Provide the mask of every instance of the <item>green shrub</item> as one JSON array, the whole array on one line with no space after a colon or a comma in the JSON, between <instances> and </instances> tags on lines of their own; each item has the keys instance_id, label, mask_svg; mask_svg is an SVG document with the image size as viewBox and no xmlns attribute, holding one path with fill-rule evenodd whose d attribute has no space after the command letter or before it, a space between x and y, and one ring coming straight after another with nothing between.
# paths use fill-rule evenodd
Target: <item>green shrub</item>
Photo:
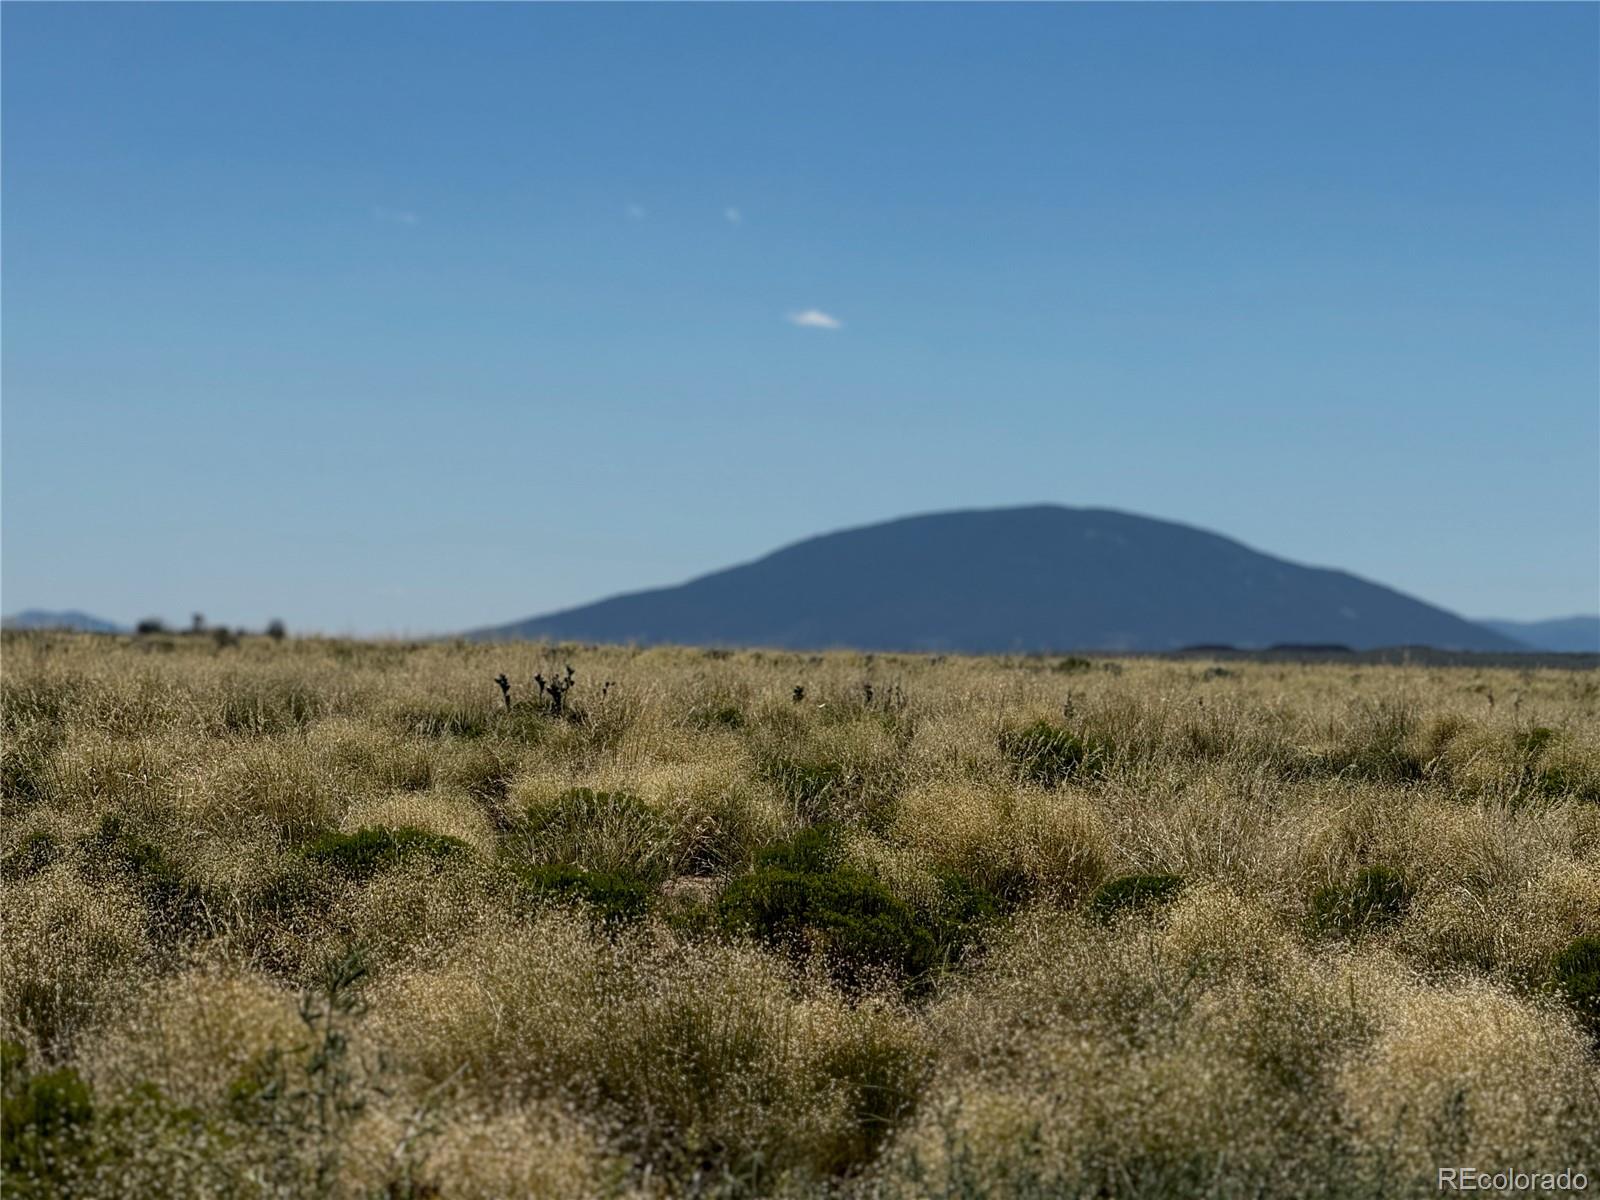
<instances>
[{"instance_id":1,"label":"green shrub","mask_svg":"<svg viewBox=\"0 0 1600 1200\"><path fill-rule=\"evenodd\" d=\"M1514 744L1519 756L1530 762L1539 757L1548 746L1556 740L1557 734L1553 728L1542 726L1536 726L1520 731L1514 735Z\"/></svg>"},{"instance_id":2,"label":"green shrub","mask_svg":"<svg viewBox=\"0 0 1600 1200\"><path fill-rule=\"evenodd\" d=\"M830 866L825 836L803 837L787 848L767 852L768 860L728 885L718 902L719 921L729 933L748 935L802 960L817 951L837 980L849 986L860 986L876 973L895 972L909 981L919 981L937 962L937 949L931 933L920 925L914 911L871 876L850 868Z\"/></svg>"},{"instance_id":3,"label":"green shrub","mask_svg":"<svg viewBox=\"0 0 1600 1200\"><path fill-rule=\"evenodd\" d=\"M518 837L527 858L535 863L563 864L587 870L638 875L656 881L668 873L672 831L665 819L636 796L627 792L573 788L548 803L530 807Z\"/></svg>"},{"instance_id":4,"label":"green shrub","mask_svg":"<svg viewBox=\"0 0 1600 1200\"><path fill-rule=\"evenodd\" d=\"M835 869L842 861L844 852L839 825L831 823L820 823L803 830L785 842L769 846L757 852L754 864L759 868L772 868L804 873L823 873Z\"/></svg>"},{"instance_id":5,"label":"green shrub","mask_svg":"<svg viewBox=\"0 0 1600 1200\"><path fill-rule=\"evenodd\" d=\"M397 715L399 724L407 732L429 737L475 739L484 737L495 729L499 712L487 706L440 705L435 707L415 706L403 709Z\"/></svg>"},{"instance_id":6,"label":"green shrub","mask_svg":"<svg viewBox=\"0 0 1600 1200\"><path fill-rule=\"evenodd\" d=\"M1170 903L1183 888L1182 878L1170 874L1154 873L1125 875L1106 882L1095 890L1088 903L1088 911L1100 921L1109 921L1120 914L1141 911Z\"/></svg>"},{"instance_id":7,"label":"green shrub","mask_svg":"<svg viewBox=\"0 0 1600 1200\"><path fill-rule=\"evenodd\" d=\"M948 962L959 960L980 938L984 930L998 922L1015 905L1010 898L996 894L952 871L943 870L935 873L939 883L938 906L932 914L932 933L941 959Z\"/></svg>"},{"instance_id":8,"label":"green shrub","mask_svg":"<svg viewBox=\"0 0 1600 1200\"><path fill-rule=\"evenodd\" d=\"M1404 702L1384 700L1369 704L1360 710L1352 726L1335 749L1327 763L1334 773L1348 775L1378 783L1397 784L1417 781L1423 777L1426 764L1412 744L1412 736L1420 727L1415 707Z\"/></svg>"},{"instance_id":9,"label":"green shrub","mask_svg":"<svg viewBox=\"0 0 1600 1200\"><path fill-rule=\"evenodd\" d=\"M566 863L523 868L517 872L517 881L524 895L534 905L579 903L589 907L606 924L625 924L642 918L647 910L651 893L646 883L636 876L602 871L588 871Z\"/></svg>"},{"instance_id":10,"label":"green shrub","mask_svg":"<svg viewBox=\"0 0 1600 1200\"><path fill-rule=\"evenodd\" d=\"M1542 794L1552 797L1568 797L1587 802L1600 802L1600 775L1560 765L1544 766L1537 774L1538 789Z\"/></svg>"},{"instance_id":11,"label":"green shrub","mask_svg":"<svg viewBox=\"0 0 1600 1200\"><path fill-rule=\"evenodd\" d=\"M1553 965L1552 980L1557 990L1571 1006L1580 1024L1596 1039L1600 1041L1600 936L1589 935L1575 939L1558 954Z\"/></svg>"},{"instance_id":12,"label":"green shrub","mask_svg":"<svg viewBox=\"0 0 1600 1200\"><path fill-rule=\"evenodd\" d=\"M409 826L393 828L368 827L349 834L328 832L308 844L302 852L308 861L328 866L353 879L363 880L383 870L417 859L443 860L457 855L470 854L470 846L458 839Z\"/></svg>"},{"instance_id":13,"label":"green shrub","mask_svg":"<svg viewBox=\"0 0 1600 1200\"><path fill-rule=\"evenodd\" d=\"M6 875L16 878L28 878L63 858L64 850L55 835L46 830L36 830L26 836L18 847L6 857L0 867Z\"/></svg>"},{"instance_id":14,"label":"green shrub","mask_svg":"<svg viewBox=\"0 0 1600 1200\"><path fill-rule=\"evenodd\" d=\"M51 759L60 740L60 733L34 724L21 731L8 732L4 746L0 748L0 798L11 812L38 803L48 798Z\"/></svg>"},{"instance_id":15,"label":"green shrub","mask_svg":"<svg viewBox=\"0 0 1600 1200\"><path fill-rule=\"evenodd\" d=\"M207 925L208 896L202 887L187 877L182 870L168 858L162 848L127 830L118 816L108 814L83 844L88 853L90 875L114 874L130 882L149 907L151 935L158 939L182 936L202 931Z\"/></svg>"},{"instance_id":16,"label":"green shrub","mask_svg":"<svg viewBox=\"0 0 1600 1200\"><path fill-rule=\"evenodd\" d=\"M1047 788L1052 788L1074 777L1089 775L1102 767L1107 756L1106 746L1086 739L1073 731L1041 719L1028 725L1003 729L998 738L1000 753L1011 763L1021 780Z\"/></svg>"},{"instance_id":17,"label":"green shrub","mask_svg":"<svg viewBox=\"0 0 1600 1200\"><path fill-rule=\"evenodd\" d=\"M91 1093L76 1071L68 1067L36 1075L29 1071L24 1050L14 1042L0 1043L0 1168L7 1196L55 1196L69 1193L76 1162L86 1150L94 1109Z\"/></svg>"},{"instance_id":18,"label":"green shrub","mask_svg":"<svg viewBox=\"0 0 1600 1200\"><path fill-rule=\"evenodd\" d=\"M836 801L857 783L853 772L841 763L823 760L807 760L783 757L770 760L762 765L761 776L776 787L804 820L815 820L836 807Z\"/></svg>"},{"instance_id":19,"label":"green shrub","mask_svg":"<svg viewBox=\"0 0 1600 1200\"><path fill-rule=\"evenodd\" d=\"M231 684L221 703L220 724L227 732L258 736L305 729L324 714L323 698L308 684L297 681L252 680L247 677Z\"/></svg>"},{"instance_id":20,"label":"green shrub","mask_svg":"<svg viewBox=\"0 0 1600 1200\"><path fill-rule=\"evenodd\" d=\"M1310 920L1313 931L1322 934L1349 934L1383 927L1401 918L1410 907L1412 889L1396 870L1380 865L1362 869L1346 884L1324 886L1313 895L1310 906Z\"/></svg>"},{"instance_id":21,"label":"green shrub","mask_svg":"<svg viewBox=\"0 0 1600 1200\"><path fill-rule=\"evenodd\" d=\"M746 726L747 722L743 709L733 702L723 701L695 705L689 712L689 722L693 727L701 729L726 729L739 730Z\"/></svg>"},{"instance_id":22,"label":"green shrub","mask_svg":"<svg viewBox=\"0 0 1600 1200\"><path fill-rule=\"evenodd\" d=\"M839 1176L849 1174L872 1162L882 1147L914 1112L929 1070L925 1050L901 1038L883 1036L869 1020L850 1028L846 1036L832 1043L818 1064L825 1076L844 1086L852 1120L837 1136L829 1154L831 1171Z\"/></svg>"}]
</instances>

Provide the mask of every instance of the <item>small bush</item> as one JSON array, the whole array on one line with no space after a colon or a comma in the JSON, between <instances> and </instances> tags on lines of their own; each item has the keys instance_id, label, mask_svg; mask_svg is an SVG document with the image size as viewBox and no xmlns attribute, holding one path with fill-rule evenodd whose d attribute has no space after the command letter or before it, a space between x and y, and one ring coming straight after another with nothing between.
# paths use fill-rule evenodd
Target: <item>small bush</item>
<instances>
[{"instance_id":1,"label":"small bush","mask_svg":"<svg viewBox=\"0 0 1600 1200\"><path fill-rule=\"evenodd\" d=\"M434 706L414 706L403 709L397 714L404 731L428 737L474 739L485 737L495 729L500 712L486 707L450 705Z\"/></svg>"},{"instance_id":2,"label":"small bush","mask_svg":"<svg viewBox=\"0 0 1600 1200\"><path fill-rule=\"evenodd\" d=\"M1411 743L1420 723L1414 705L1395 701L1381 701L1364 706L1359 712L1353 725L1333 753L1328 763L1335 773L1348 775L1378 783L1395 784L1414 782L1423 778L1426 764Z\"/></svg>"},{"instance_id":3,"label":"small bush","mask_svg":"<svg viewBox=\"0 0 1600 1200\"><path fill-rule=\"evenodd\" d=\"M0 867L6 875L17 878L28 878L63 858L63 848L55 835L46 830L36 830L25 837L22 842L11 854L7 855Z\"/></svg>"},{"instance_id":4,"label":"small bush","mask_svg":"<svg viewBox=\"0 0 1600 1200\"><path fill-rule=\"evenodd\" d=\"M827 831L810 830L788 846L764 852L763 861L752 872L733 881L719 898L719 921L730 933L750 935L801 960L819 952L835 978L848 986L862 986L873 974L890 971L914 982L927 973L938 961L934 938L919 924L914 911L874 878L857 870L835 866Z\"/></svg>"},{"instance_id":5,"label":"small bush","mask_svg":"<svg viewBox=\"0 0 1600 1200\"><path fill-rule=\"evenodd\" d=\"M23 737L9 732L0 751L0 796L8 810L13 811L41 802L48 797L50 789L50 760L60 740L59 733L34 726L24 731Z\"/></svg>"},{"instance_id":6,"label":"small bush","mask_svg":"<svg viewBox=\"0 0 1600 1200\"><path fill-rule=\"evenodd\" d=\"M1543 767L1537 774L1537 788L1543 794L1550 797L1567 797L1591 803L1600 802L1600 775L1565 765L1558 764Z\"/></svg>"},{"instance_id":7,"label":"small bush","mask_svg":"<svg viewBox=\"0 0 1600 1200\"><path fill-rule=\"evenodd\" d=\"M666 820L636 796L626 792L575 788L563 792L551 802L530 806L519 836L529 860L538 863L568 865L586 870L638 875L655 880L667 875L672 832Z\"/></svg>"},{"instance_id":8,"label":"small bush","mask_svg":"<svg viewBox=\"0 0 1600 1200\"><path fill-rule=\"evenodd\" d=\"M998 741L1001 754L1012 764L1021 780L1047 788L1052 788L1074 777L1089 774L1100 767L1106 757L1105 747L1087 740L1073 731L1044 720L1039 720L1025 726L1008 728L1001 731Z\"/></svg>"},{"instance_id":9,"label":"small bush","mask_svg":"<svg viewBox=\"0 0 1600 1200\"><path fill-rule=\"evenodd\" d=\"M1589 935L1575 939L1558 954L1553 965L1552 980L1557 990L1570 1005L1580 1024L1600 1042L1600 936Z\"/></svg>"},{"instance_id":10,"label":"small bush","mask_svg":"<svg viewBox=\"0 0 1600 1200\"><path fill-rule=\"evenodd\" d=\"M523 892L534 905L580 903L590 908L606 924L630 923L644 917L651 896L648 886L636 876L603 871L588 871L565 863L524 868L516 876Z\"/></svg>"},{"instance_id":11,"label":"small bush","mask_svg":"<svg viewBox=\"0 0 1600 1200\"><path fill-rule=\"evenodd\" d=\"M1182 878L1168 874L1130 874L1113 879L1103 884L1091 895L1088 905L1089 912L1099 920L1106 922L1123 913L1142 911L1170 903L1183 888Z\"/></svg>"},{"instance_id":12,"label":"small bush","mask_svg":"<svg viewBox=\"0 0 1600 1200\"><path fill-rule=\"evenodd\" d=\"M838 867L844 857L840 827L831 823L822 823L808 828L786 841L758 851L755 862L756 868L771 868L803 873L825 873Z\"/></svg>"},{"instance_id":13,"label":"small bush","mask_svg":"<svg viewBox=\"0 0 1600 1200\"><path fill-rule=\"evenodd\" d=\"M219 717L222 728L229 732L258 736L306 729L325 713L323 698L308 684L296 681L253 681L247 679L230 687L222 699Z\"/></svg>"},{"instance_id":14,"label":"small bush","mask_svg":"<svg viewBox=\"0 0 1600 1200\"><path fill-rule=\"evenodd\" d=\"M998 923L1014 906L1010 898L992 892L953 872L945 870L936 872L939 885L939 901L932 920L932 933L941 959L947 962L959 960L980 938L984 930Z\"/></svg>"},{"instance_id":15,"label":"small bush","mask_svg":"<svg viewBox=\"0 0 1600 1200\"><path fill-rule=\"evenodd\" d=\"M329 866L351 879L364 880L381 871L403 863L421 858L437 860L470 853L470 847L460 839L433 833L411 826L394 828L364 828L354 833L328 833L319 837L303 849L306 860Z\"/></svg>"},{"instance_id":16,"label":"small bush","mask_svg":"<svg viewBox=\"0 0 1600 1200\"><path fill-rule=\"evenodd\" d=\"M763 778L775 785L804 820L814 820L828 812L837 798L852 787L855 780L852 772L841 763L830 761L811 761L780 757L765 764L761 773Z\"/></svg>"},{"instance_id":17,"label":"small bush","mask_svg":"<svg viewBox=\"0 0 1600 1200\"><path fill-rule=\"evenodd\" d=\"M89 854L89 872L91 876L118 875L133 885L150 908L150 933L158 939L181 936L200 931L207 922L208 895L168 858L162 848L125 829L119 816L111 815L102 819L99 828L82 843Z\"/></svg>"},{"instance_id":18,"label":"small bush","mask_svg":"<svg viewBox=\"0 0 1600 1200\"><path fill-rule=\"evenodd\" d=\"M747 722L744 712L738 705L731 702L721 702L696 705L689 711L689 722L693 727L701 729L725 729L738 730L744 728Z\"/></svg>"},{"instance_id":19,"label":"small bush","mask_svg":"<svg viewBox=\"0 0 1600 1200\"><path fill-rule=\"evenodd\" d=\"M1536 726L1517 733L1514 738L1514 744L1519 755L1530 763L1541 755L1545 749L1556 739L1556 731L1550 727Z\"/></svg>"},{"instance_id":20,"label":"small bush","mask_svg":"<svg viewBox=\"0 0 1600 1200\"><path fill-rule=\"evenodd\" d=\"M0 1044L0 1088L0 1173L4 1177L7 1195L47 1197L70 1193L74 1162L85 1152L94 1111L90 1090L74 1069L66 1068L34 1075L28 1069L24 1050L10 1041Z\"/></svg>"},{"instance_id":21,"label":"small bush","mask_svg":"<svg viewBox=\"0 0 1600 1200\"><path fill-rule=\"evenodd\" d=\"M1380 928L1399 920L1410 907L1411 889L1399 872L1387 867L1375 866L1361 870L1346 884L1324 886L1313 895L1310 906L1310 920L1313 931L1322 934L1351 934L1364 930Z\"/></svg>"}]
</instances>

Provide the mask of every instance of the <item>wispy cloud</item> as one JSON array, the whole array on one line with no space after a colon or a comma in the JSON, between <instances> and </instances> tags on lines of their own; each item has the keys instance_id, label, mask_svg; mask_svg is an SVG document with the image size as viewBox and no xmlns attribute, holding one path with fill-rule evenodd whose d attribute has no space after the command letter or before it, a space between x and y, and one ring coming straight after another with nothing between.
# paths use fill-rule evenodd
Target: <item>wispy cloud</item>
<instances>
[{"instance_id":1,"label":"wispy cloud","mask_svg":"<svg viewBox=\"0 0 1600 1200\"><path fill-rule=\"evenodd\" d=\"M643 220L647 214L647 210L641 205L637 203L630 203L625 210L625 214L629 220L636 221Z\"/></svg>"},{"instance_id":2,"label":"wispy cloud","mask_svg":"<svg viewBox=\"0 0 1600 1200\"><path fill-rule=\"evenodd\" d=\"M798 327L828 330L839 330L844 326L840 320L826 312L814 308L790 313L787 318L790 323Z\"/></svg>"},{"instance_id":3,"label":"wispy cloud","mask_svg":"<svg viewBox=\"0 0 1600 1200\"><path fill-rule=\"evenodd\" d=\"M414 211L384 207L377 207L373 209L373 218L381 224L407 226L416 226L420 221L419 215Z\"/></svg>"},{"instance_id":4,"label":"wispy cloud","mask_svg":"<svg viewBox=\"0 0 1600 1200\"><path fill-rule=\"evenodd\" d=\"M742 213L740 209L736 207L730 206L724 209L724 216L727 222L731 224L738 224L742 223Z\"/></svg>"}]
</instances>

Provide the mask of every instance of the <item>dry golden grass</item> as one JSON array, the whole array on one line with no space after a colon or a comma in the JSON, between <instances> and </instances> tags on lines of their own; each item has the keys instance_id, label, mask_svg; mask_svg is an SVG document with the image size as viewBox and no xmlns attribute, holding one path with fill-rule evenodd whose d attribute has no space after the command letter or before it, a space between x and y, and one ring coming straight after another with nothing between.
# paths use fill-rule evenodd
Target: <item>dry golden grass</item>
<instances>
[{"instance_id":1,"label":"dry golden grass","mask_svg":"<svg viewBox=\"0 0 1600 1200\"><path fill-rule=\"evenodd\" d=\"M1398 1196L1433 1191L1436 1167L1600 1171L1600 1059L1583 1014L1551 982L1558 954L1600 930L1600 685L1595 672L1133 660L978 659L503 645L123 639L7 634L3 644L3 944L7 1194L227 1196ZM905 942L843 967L859 931L806 911L766 940L732 899L768 877L890 914L873 934ZM1095 889L1130 873L1177 876L1175 897L1102 917ZM1374 866L1403 882L1403 898L1358 920L1328 900ZM828 832L826 865L775 865L769 855L808 829ZM576 668L568 717L550 715L529 680ZM509 712L492 680L514 681Z\"/></svg>"}]
</instances>

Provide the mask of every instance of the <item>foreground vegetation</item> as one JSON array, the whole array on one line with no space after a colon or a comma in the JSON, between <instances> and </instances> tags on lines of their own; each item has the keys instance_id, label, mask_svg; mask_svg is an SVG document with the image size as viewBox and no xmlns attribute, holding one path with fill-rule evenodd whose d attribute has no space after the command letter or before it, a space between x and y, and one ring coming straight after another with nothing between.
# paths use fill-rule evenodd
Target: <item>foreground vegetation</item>
<instances>
[{"instance_id":1,"label":"foreground vegetation","mask_svg":"<svg viewBox=\"0 0 1600 1200\"><path fill-rule=\"evenodd\" d=\"M1547 1171L1600 1165L1600 683L1594 672L712 652L24 634L3 640L4 1184L7 1195L428 1197L733 1195L988 1196L1392 1196L1433 1192L1438 1165Z\"/></svg>"}]
</instances>

